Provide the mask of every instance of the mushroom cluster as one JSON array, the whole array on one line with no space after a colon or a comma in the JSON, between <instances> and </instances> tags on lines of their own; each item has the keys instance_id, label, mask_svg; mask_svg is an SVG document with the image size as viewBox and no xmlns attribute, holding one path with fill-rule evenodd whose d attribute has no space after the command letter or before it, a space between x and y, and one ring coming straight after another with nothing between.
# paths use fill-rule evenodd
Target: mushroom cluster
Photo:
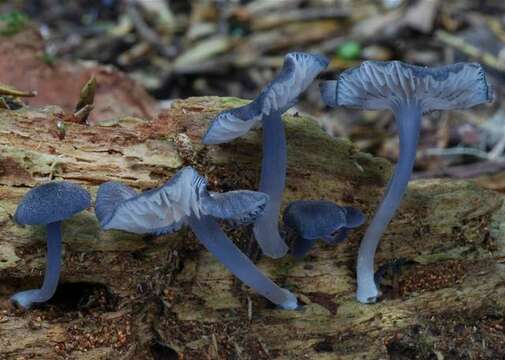
<instances>
[{"instance_id":1,"label":"mushroom cluster","mask_svg":"<svg viewBox=\"0 0 505 360\"><path fill-rule=\"evenodd\" d=\"M213 119L203 139L204 144L219 144L228 142L247 133L254 125L262 125L263 155L259 191L238 190L221 193L208 191L206 179L190 166L181 169L163 186L140 193L120 182L106 182L100 185L96 196L95 213L102 230L114 229L140 234L162 235L176 232L187 225L200 241L230 272L255 291L283 309L296 309L298 305L296 296L286 289L280 287L259 270L255 265L226 235L216 220L223 220L235 226L253 224L255 237L265 255L276 259L285 255L289 249L279 231L279 218L286 177L287 151L282 115L297 102L298 97L329 64L323 56L296 52L287 55L280 73L252 102L244 106L222 112ZM380 238L399 205L408 183L414 165L422 115L433 110L466 109L492 100L492 95L481 66L473 63L461 63L432 69L394 62L365 62L357 67L343 72L337 81L324 81L320 87L322 98L327 105L373 110L389 110L394 113L400 140L400 154L398 163L381 202L360 244L357 262L357 300L364 303L373 303L380 297L380 290L374 279L374 257ZM27 310L32 304L47 302L54 294L58 285L61 263L61 222L91 206L91 198L88 192L79 186L65 181L53 181L34 188L27 193L16 210L14 220L19 224L47 226L47 266L42 288L15 293L11 298L12 302ZM333 246L345 240L349 230L361 226L365 221L365 215L358 209L324 200L299 200L291 202L285 209L282 220L289 236L295 236L292 254L296 259L305 256L318 239Z\"/></svg>"},{"instance_id":2,"label":"mushroom cluster","mask_svg":"<svg viewBox=\"0 0 505 360\"><path fill-rule=\"evenodd\" d=\"M305 53L296 52L287 54L282 68L278 76L267 85L255 100L244 106L222 112L213 120L203 139L203 144L218 144L228 142L247 133L254 125L261 122L263 129L263 155L259 191L269 194L270 200L263 215L259 217L254 226L254 234L264 254L273 258L279 258L287 254L288 248L279 234L278 221L285 184L287 163L287 151L284 127L282 122L281 115L297 103L298 98L302 92L306 90L318 74L328 66L328 60L321 56Z\"/></svg>"},{"instance_id":3,"label":"mushroom cluster","mask_svg":"<svg viewBox=\"0 0 505 360\"><path fill-rule=\"evenodd\" d=\"M250 259L241 252L238 248L222 231L215 219L229 220L236 225L252 223L263 213L268 201L268 195L258 192L243 190L220 193L207 192L207 181L189 166L179 171L171 180L161 187L139 194L128 186L115 182L108 182L101 185L97 193L95 212L102 228L106 230L115 229L141 234L165 234L177 231L184 225L188 225L203 245L227 267L239 279L275 304L285 309L295 309L297 305L296 297L287 290L279 287L259 270Z\"/></svg>"}]
</instances>

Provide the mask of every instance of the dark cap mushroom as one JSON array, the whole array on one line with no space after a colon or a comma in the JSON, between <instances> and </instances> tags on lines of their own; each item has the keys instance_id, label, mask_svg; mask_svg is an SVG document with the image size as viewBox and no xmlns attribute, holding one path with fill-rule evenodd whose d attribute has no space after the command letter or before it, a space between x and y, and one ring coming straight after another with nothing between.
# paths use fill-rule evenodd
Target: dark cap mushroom
<instances>
[{"instance_id":1,"label":"dark cap mushroom","mask_svg":"<svg viewBox=\"0 0 505 360\"><path fill-rule=\"evenodd\" d=\"M492 101L492 95L482 67L475 63L461 63L445 66L430 68L411 65L397 61L387 62L378 62L368 61L355 68L344 71L337 81L329 81L321 84L321 95L328 106L342 106L367 110L379 110L386 109L394 112L400 140L400 150L398 162L383 199L360 245L357 264L357 298L360 302L369 303L375 302L380 294L374 279L374 257L380 238L399 205L408 183L414 165L422 115L427 112L437 110L467 109L476 105Z\"/></svg>"},{"instance_id":2,"label":"dark cap mushroom","mask_svg":"<svg viewBox=\"0 0 505 360\"><path fill-rule=\"evenodd\" d=\"M228 142L246 133L256 124L261 122L263 127L263 155L261 176L259 190L269 195L270 200L263 214L256 222L254 228L255 236L264 254L274 258L279 258L286 254L288 249L279 234L278 221L281 201L285 183L287 154L285 135L281 115L296 103L299 96L313 81L316 76L327 67L328 61L322 56L299 52L294 52L286 55L283 67L277 77L265 87L256 99L247 105L222 112L214 119L203 139L204 144L218 144Z\"/></svg>"},{"instance_id":3,"label":"dark cap mushroom","mask_svg":"<svg viewBox=\"0 0 505 360\"><path fill-rule=\"evenodd\" d=\"M321 239L330 244L334 245L345 240L349 229L358 227L364 223L365 217L360 210L350 207L341 207L330 201L300 200L292 202L286 207L283 218L285 226L295 232L296 235L293 250L293 256L300 258L306 255L317 239Z\"/></svg>"},{"instance_id":4,"label":"dark cap mushroom","mask_svg":"<svg viewBox=\"0 0 505 360\"><path fill-rule=\"evenodd\" d=\"M17 208L14 217L15 222L22 225L47 225L47 265L42 288L24 291L15 294L11 297L11 301L26 309L30 308L33 303L40 303L48 301L55 293L59 279L61 263L61 222L79 212L89 207L92 202L89 193L80 186L64 181L58 182L54 181L40 185L28 191Z\"/></svg>"},{"instance_id":5,"label":"dark cap mushroom","mask_svg":"<svg viewBox=\"0 0 505 360\"><path fill-rule=\"evenodd\" d=\"M247 258L221 230L215 219L224 219L239 224L253 222L263 211L268 201L268 195L262 193L249 191L236 191L220 194L207 192L207 181L189 166L181 170L168 182L162 187L141 193L119 183L106 183L101 185L97 193L96 214L103 229L116 229L140 234L147 233L163 234L177 231L182 225L188 225L207 249L237 277L257 292L282 308L293 309L297 307L296 297L287 290L279 287L262 273L249 258Z\"/></svg>"}]
</instances>

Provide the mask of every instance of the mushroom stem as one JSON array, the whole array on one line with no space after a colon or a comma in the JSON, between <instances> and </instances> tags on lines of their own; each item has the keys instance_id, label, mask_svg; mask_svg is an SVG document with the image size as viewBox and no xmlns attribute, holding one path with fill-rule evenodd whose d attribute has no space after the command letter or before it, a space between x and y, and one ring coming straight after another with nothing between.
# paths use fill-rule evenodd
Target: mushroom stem
<instances>
[{"instance_id":1,"label":"mushroom stem","mask_svg":"<svg viewBox=\"0 0 505 360\"><path fill-rule=\"evenodd\" d=\"M257 292L275 304L285 309L297 309L297 297L287 290L279 287L271 280L262 273L248 257L244 255L224 233L214 219L209 216L203 215L198 219L195 215L191 215L188 219L188 224L201 242L213 255L217 257L222 264L243 282Z\"/></svg>"},{"instance_id":2,"label":"mushroom stem","mask_svg":"<svg viewBox=\"0 0 505 360\"><path fill-rule=\"evenodd\" d=\"M360 245L357 263L357 300L363 303L371 303L376 302L380 292L374 280L374 257L381 237L386 227L392 218L399 205L407 187L413 168L415 162L416 152L416 147L418 143L422 113L422 109L418 106L414 105L403 105L394 110L396 123L399 131L400 147L398 163L390 180L385 194L374 217L369 226Z\"/></svg>"},{"instance_id":3,"label":"mushroom stem","mask_svg":"<svg viewBox=\"0 0 505 360\"><path fill-rule=\"evenodd\" d=\"M288 247L280 235L278 225L280 208L285 185L287 162L287 152L284 125L283 125L280 112L276 111L271 113L263 119L262 123L263 129L263 152L261 176L259 188L259 191L268 194L270 200L267 204L262 216L257 219L253 230L256 238L264 254L273 258L279 258L285 255L288 251Z\"/></svg>"},{"instance_id":4,"label":"mushroom stem","mask_svg":"<svg viewBox=\"0 0 505 360\"><path fill-rule=\"evenodd\" d=\"M293 257L300 259L304 257L309 251L313 246L316 240L317 239L307 239L297 235L296 236L293 248Z\"/></svg>"},{"instance_id":5,"label":"mushroom stem","mask_svg":"<svg viewBox=\"0 0 505 360\"><path fill-rule=\"evenodd\" d=\"M47 301L53 297L58 285L61 266L61 252L62 248L61 239L61 221L50 223L47 226L47 264L43 284L40 289L34 289L20 292L15 294L11 297L11 301L25 309L29 309L33 303L42 303Z\"/></svg>"}]
</instances>

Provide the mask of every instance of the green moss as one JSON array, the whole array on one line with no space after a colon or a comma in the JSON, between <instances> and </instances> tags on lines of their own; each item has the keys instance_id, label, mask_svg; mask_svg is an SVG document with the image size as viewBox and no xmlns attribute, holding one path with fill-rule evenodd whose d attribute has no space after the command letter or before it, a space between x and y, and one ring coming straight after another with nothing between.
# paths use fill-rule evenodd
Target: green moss
<instances>
[{"instance_id":1,"label":"green moss","mask_svg":"<svg viewBox=\"0 0 505 360\"><path fill-rule=\"evenodd\" d=\"M250 100L242 99L234 97L221 97L219 103L220 108L221 106L225 108L232 108L246 105L246 104L250 103Z\"/></svg>"},{"instance_id":2,"label":"green moss","mask_svg":"<svg viewBox=\"0 0 505 360\"><path fill-rule=\"evenodd\" d=\"M29 20L27 16L23 13L18 11L12 11L8 13L0 16L0 36L11 36L16 34L25 28Z\"/></svg>"},{"instance_id":3,"label":"green moss","mask_svg":"<svg viewBox=\"0 0 505 360\"><path fill-rule=\"evenodd\" d=\"M342 178L351 178L355 181L364 183L372 182L376 185L383 185L387 181L392 166L387 160L374 157L369 154L360 153L357 147L346 139L335 139L325 133L313 119L306 117L285 116L285 120L288 149L288 156L289 166L293 168L302 167L307 170L315 170L322 173Z\"/></svg>"},{"instance_id":4,"label":"green moss","mask_svg":"<svg viewBox=\"0 0 505 360\"><path fill-rule=\"evenodd\" d=\"M354 145L349 140L333 138L324 132L318 124L311 117L287 115L283 116L285 124L288 152L288 171L294 172L299 171L318 172L338 178L351 178L355 182L364 184L371 183L383 187L390 175L392 168L391 164L387 160L363 153ZM218 112L247 104L249 101L231 97L220 98L215 96L206 98L197 98L189 99L189 106L195 104L207 106L209 111L214 111ZM257 129L251 131L255 136L247 135L234 141L233 143L247 142L249 147L252 143L261 142L261 130ZM188 101L183 103L188 107Z\"/></svg>"},{"instance_id":5,"label":"green moss","mask_svg":"<svg viewBox=\"0 0 505 360\"><path fill-rule=\"evenodd\" d=\"M287 257L287 258L282 259L276 267L275 269L274 276L276 278L284 276L287 276L291 271L295 264L291 257Z\"/></svg>"}]
</instances>

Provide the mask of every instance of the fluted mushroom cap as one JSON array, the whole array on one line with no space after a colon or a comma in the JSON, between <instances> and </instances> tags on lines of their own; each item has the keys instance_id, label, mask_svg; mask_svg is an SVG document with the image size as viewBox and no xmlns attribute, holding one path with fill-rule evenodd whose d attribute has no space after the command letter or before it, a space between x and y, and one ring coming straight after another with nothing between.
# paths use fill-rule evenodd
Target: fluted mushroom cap
<instances>
[{"instance_id":1,"label":"fluted mushroom cap","mask_svg":"<svg viewBox=\"0 0 505 360\"><path fill-rule=\"evenodd\" d=\"M425 67L407 64L399 61L384 62L376 61L365 61L359 66L346 70L340 75L338 80L323 82L320 86L323 101L330 106L340 106L370 110L394 109L406 104L418 105L425 112L436 110L443 110L466 109L482 103L491 102L493 95L485 76L482 66L477 63L459 63L445 66L433 67Z\"/></svg>"},{"instance_id":2,"label":"fluted mushroom cap","mask_svg":"<svg viewBox=\"0 0 505 360\"><path fill-rule=\"evenodd\" d=\"M199 215L198 198L198 190L206 185L205 179L198 175L195 170L190 167L186 167L181 170L169 181L161 187L140 193L129 187L120 183L110 182L102 184L98 191L95 212L102 228L106 230L115 229L141 234L152 233L168 233L179 230L184 223L186 217L193 213Z\"/></svg>"},{"instance_id":3,"label":"fluted mushroom cap","mask_svg":"<svg viewBox=\"0 0 505 360\"><path fill-rule=\"evenodd\" d=\"M256 99L247 105L222 112L213 119L203 139L203 144L218 144L228 142L247 133L251 128L265 117L274 112L284 113L286 111L296 103L301 93L305 91L319 73L326 68L328 64L328 60L321 56L307 53L296 52L286 54L283 66L279 74L264 88Z\"/></svg>"},{"instance_id":4,"label":"fluted mushroom cap","mask_svg":"<svg viewBox=\"0 0 505 360\"><path fill-rule=\"evenodd\" d=\"M250 191L233 191L221 194L207 192L207 181L191 167L186 167L177 172L175 176L161 187L140 193L125 185L115 182L108 182L101 185L98 190L95 211L101 226L104 230L115 229L141 234L164 234L173 232L178 230L187 223L187 217L195 215L198 219L201 215L208 215L218 218L228 220L236 224L242 224L254 221L263 211L268 200L268 195L262 193Z\"/></svg>"},{"instance_id":5,"label":"fluted mushroom cap","mask_svg":"<svg viewBox=\"0 0 505 360\"><path fill-rule=\"evenodd\" d=\"M227 220L237 226L251 223L255 221L263 212L268 202L269 198L267 194L259 192L246 190L239 190L222 193L210 192L207 197L202 197L201 204L202 213L203 212L217 218Z\"/></svg>"}]
</instances>

